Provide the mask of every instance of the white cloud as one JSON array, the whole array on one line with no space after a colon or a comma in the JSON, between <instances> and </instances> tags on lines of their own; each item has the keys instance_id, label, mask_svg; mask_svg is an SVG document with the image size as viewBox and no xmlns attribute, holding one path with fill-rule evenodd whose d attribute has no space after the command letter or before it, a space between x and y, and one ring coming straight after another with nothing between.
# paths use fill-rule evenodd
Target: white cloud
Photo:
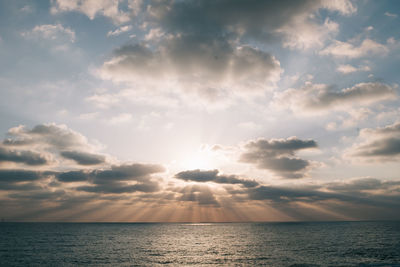
<instances>
[{"instance_id":1,"label":"white cloud","mask_svg":"<svg viewBox=\"0 0 400 267\"><path fill-rule=\"evenodd\" d=\"M322 4L322 7L327 9L337 11L344 15L350 15L357 12L357 8L351 1L345 0L330 0L328 1L322 1L321 6Z\"/></svg>"},{"instance_id":2,"label":"white cloud","mask_svg":"<svg viewBox=\"0 0 400 267\"><path fill-rule=\"evenodd\" d=\"M113 31L109 31L107 34L108 37L113 36L117 36L125 32L131 31L132 27L131 25L127 25L125 26L120 27Z\"/></svg>"},{"instance_id":3,"label":"white cloud","mask_svg":"<svg viewBox=\"0 0 400 267\"><path fill-rule=\"evenodd\" d=\"M393 13L387 12L385 12L384 15L390 17L394 18L398 17L398 15Z\"/></svg>"},{"instance_id":4,"label":"white cloud","mask_svg":"<svg viewBox=\"0 0 400 267\"><path fill-rule=\"evenodd\" d=\"M73 42L75 41L75 33L71 28L65 27L64 27L60 24L44 24L42 25L38 25L34 27L31 31L22 32L21 35L26 38L37 38L49 40L53 40Z\"/></svg>"},{"instance_id":5,"label":"white cloud","mask_svg":"<svg viewBox=\"0 0 400 267\"><path fill-rule=\"evenodd\" d=\"M370 39L364 39L358 46L349 42L343 42L336 40L330 45L323 49L320 53L322 55L330 55L336 57L358 58L363 57L374 55L386 55L389 51L388 47L384 44L382 44Z\"/></svg>"},{"instance_id":6,"label":"white cloud","mask_svg":"<svg viewBox=\"0 0 400 267\"><path fill-rule=\"evenodd\" d=\"M343 65L339 65L337 68L337 71L342 73L344 74L348 74L361 71L369 71L372 69L368 66L363 66L355 67L351 65L347 64Z\"/></svg>"},{"instance_id":7,"label":"white cloud","mask_svg":"<svg viewBox=\"0 0 400 267\"><path fill-rule=\"evenodd\" d=\"M96 94L86 98L86 101L94 103L97 107L102 108L108 108L113 105L118 103L120 100L119 98L112 94Z\"/></svg>"},{"instance_id":8,"label":"white cloud","mask_svg":"<svg viewBox=\"0 0 400 267\"><path fill-rule=\"evenodd\" d=\"M21 8L20 9L21 12L28 13L32 13L33 11L33 7L29 5L26 5Z\"/></svg>"},{"instance_id":9,"label":"white cloud","mask_svg":"<svg viewBox=\"0 0 400 267\"><path fill-rule=\"evenodd\" d=\"M52 2L51 13L54 14L61 12L65 12L72 11L80 12L86 15L92 20L98 15L102 15L111 19L114 23L119 24L127 22L131 19L129 13L122 11L119 6L122 1L120 0L53 0ZM133 3L138 1L128 1L131 3L127 6L131 8L137 7Z\"/></svg>"},{"instance_id":10,"label":"white cloud","mask_svg":"<svg viewBox=\"0 0 400 267\"><path fill-rule=\"evenodd\" d=\"M286 25L276 31L279 33L283 33L285 36L283 44L286 47L300 49L307 49L315 47L320 47L324 45L325 41L338 32L339 26L337 23L332 21L328 19L325 20L324 24L321 25L309 22L303 18L299 21L294 21L295 26L291 24Z\"/></svg>"},{"instance_id":11,"label":"white cloud","mask_svg":"<svg viewBox=\"0 0 400 267\"><path fill-rule=\"evenodd\" d=\"M128 113L122 113L115 116L114 116L107 121L111 124L117 124L126 123L132 120L132 115Z\"/></svg>"},{"instance_id":12,"label":"white cloud","mask_svg":"<svg viewBox=\"0 0 400 267\"><path fill-rule=\"evenodd\" d=\"M347 117L342 115L338 117L338 121L333 122L329 122L325 127L326 130L333 131L340 129L347 129L353 127L355 127L370 117L373 113L370 109L361 107L362 108L347 109L348 115Z\"/></svg>"},{"instance_id":13,"label":"white cloud","mask_svg":"<svg viewBox=\"0 0 400 267\"><path fill-rule=\"evenodd\" d=\"M165 34L162 30L161 28L152 28L154 29L150 29L150 30L145 36L145 40L149 41L152 40L158 40Z\"/></svg>"},{"instance_id":14,"label":"white cloud","mask_svg":"<svg viewBox=\"0 0 400 267\"><path fill-rule=\"evenodd\" d=\"M283 45L286 47L300 49L306 49L324 46L326 41L339 32L339 24L327 18L322 25L315 22L311 19L315 16L306 13L300 14L294 17L291 21L276 30L276 32L285 34ZM314 6L315 10L322 9L326 9L330 11L336 11L343 15L351 15L357 11L356 5L355 7L352 2L347 0L333 0L331 1L322 1L320 5Z\"/></svg>"}]
</instances>

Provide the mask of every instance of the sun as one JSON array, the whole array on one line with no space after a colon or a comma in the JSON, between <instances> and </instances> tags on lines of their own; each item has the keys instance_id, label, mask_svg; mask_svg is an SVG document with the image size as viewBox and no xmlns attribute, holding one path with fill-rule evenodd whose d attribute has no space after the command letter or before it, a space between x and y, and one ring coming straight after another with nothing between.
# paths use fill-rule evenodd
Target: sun
<instances>
[{"instance_id":1,"label":"sun","mask_svg":"<svg viewBox=\"0 0 400 267\"><path fill-rule=\"evenodd\" d=\"M213 165L211 159L202 153L196 153L196 154L183 160L182 164L184 168L189 169L211 169Z\"/></svg>"},{"instance_id":2,"label":"sun","mask_svg":"<svg viewBox=\"0 0 400 267\"><path fill-rule=\"evenodd\" d=\"M184 155L177 163L181 169L191 170L195 169L208 170L217 168L219 160L218 157L215 152L207 146L201 146L199 149L187 155Z\"/></svg>"}]
</instances>

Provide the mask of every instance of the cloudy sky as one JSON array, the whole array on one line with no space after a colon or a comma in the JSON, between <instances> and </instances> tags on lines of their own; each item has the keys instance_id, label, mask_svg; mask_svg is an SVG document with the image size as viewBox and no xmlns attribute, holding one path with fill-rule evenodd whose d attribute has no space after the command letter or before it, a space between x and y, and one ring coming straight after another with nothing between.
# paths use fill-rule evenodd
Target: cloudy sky
<instances>
[{"instance_id":1,"label":"cloudy sky","mask_svg":"<svg viewBox=\"0 0 400 267\"><path fill-rule=\"evenodd\" d=\"M0 6L0 217L12 221L270 221L400 219L400 114L399 93L400 75L400 2L395 0L326 1L314 0L282 1L232 0L197 1L193 0L94 0L4 1Z\"/></svg>"}]
</instances>

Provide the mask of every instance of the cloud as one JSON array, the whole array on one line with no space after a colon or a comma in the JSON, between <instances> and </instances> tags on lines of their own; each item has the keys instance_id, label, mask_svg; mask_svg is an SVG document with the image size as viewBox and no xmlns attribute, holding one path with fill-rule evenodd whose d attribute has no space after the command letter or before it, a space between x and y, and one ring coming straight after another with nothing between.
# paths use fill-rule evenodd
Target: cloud
<instances>
[{"instance_id":1,"label":"cloud","mask_svg":"<svg viewBox=\"0 0 400 267\"><path fill-rule=\"evenodd\" d=\"M14 207L13 212L7 214L19 214L15 209L22 213L19 218L28 218L36 220L46 218L51 213L72 214L77 221L80 217L76 212L78 208L97 203L95 210L103 215L107 210L107 205L113 204L113 209L120 208L122 212L132 207L136 210L141 207L138 203L154 204L158 203L154 212L160 212L169 206L177 208L185 203L190 203L191 209L210 207L218 207L220 212L228 214L238 212L234 207L269 207L276 210L292 219L304 220L312 210L320 211L312 215L312 219L322 219L325 213L336 211L330 219L350 218L354 219L381 218L392 218L400 202L400 180L383 180L367 177L334 182L311 184L303 184L269 185L257 183L253 185L235 187L231 185L242 185L242 180L236 175L218 175L218 170L206 171L187 171L177 174L175 178L197 182L182 187L176 186L171 180L168 187L163 187L151 175L164 171L161 166L149 164L125 164L106 169L100 169L63 172L43 172L23 170L0 170L0 190L4 193L0 197L5 205ZM211 182L223 185L221 187L209 186L205 184ZM56 185L51 178L55 176L60 183ZM371 210L379 210L379 214L371 213ZM74 186L72 182L79 182L80 186ZM161 221L165 221L167 217L161 217ZM158 205L162 202L163 206Z\"/></svg>"},{"instance_id":2,"label":"cloud","mask_svg":"<svg viewBox=\"0 0 400 267\"><path fill-rule=\"evenodd\" d=\"M267 202L273 207L287 213L288 215L303 218L308 213L304 209L304 205L313 207L327 212L334 211L335 215L344 218L371 218L371 209L377 210L387 218L391 218L395 212L400 202L400 182L395 180L393 181L385 181L367 177L368 178L358 178L345 181L315 185L282 186L262 185L251 188L227 189L232 198L238 198L242 200Z\"/></svg>"},{"instance_id":3,"label":"cloud","mask_svg":"<svg viewBox=\"0 0 400 267\"><path fill-rule=\"evenodd\" d=\"M56 40L62 42L71 42L71 43L75 42L75 32L70 28L66 28L60 24L46 24L42 25L38 25L34 27L31 31L23 32L22 31L21 35L26 38L39 39L43 39L55 41Z\"/></svg>"},{"instance_id":4,"label":"cloud","mask_svg":"<svg viewBox=\"0 0 400 267\"><path fill-rule=\"evenodd\" d=\"M372 69L368 66L365 66L355 67L351 65L347 64L343 65L339 65L336 70L344 74L350 74L355 72L364 71L369 71Z\"/></svg>"},{"instance_id":5,"label":"cloud","mask_svg":"<svg viewBox=\"0 0 400 267\"><path fill-rule=\"evenodd\" d=\"M0 146L0 163L3 162L8 162L23 163L29 165L42 165L47 164L47 160L46 157L36 152L21 150L10 150L6 148Z\"/></svg>"},{"instance_id":6,"label":"cloud","mask_svg":"<svg viewBox=\"0 0 400 267\"><path fill-rule=\"evenodd\" d=\"M384 15L389 17L396 18L398 17L398 15L393 13L387 12L385 12Z\"/></svg>"},{"instance_id":7,"label":"cloud","mask_svg":"<svg viewBox=\"0 0 400 267\"><path fill-rule=\"evenodd\" d=\"M137 43L121 46L96 72L102 79L111 80L117 83L124 82L137 89L144 88L148 91L155 91L166 94L174 94L181 98L192 97L182 102L193 102L193 95L198 102L204 100L208 103L224 103L236 98L249 97L262 94L267 90L275 87L283 71L278 60L259 42L266 44L281 41L290 48L308 48L316 46L322 46L327 38L338 31L338 24L328 19L321 23L314 14L319 10L324 9L344 15L350 15L356 11L356 7L349 1L336 1L329 3L322 1L280 1L275 3L268 1L252 1L248 2L220 0L211 2L185 1L148 1L143 6L144 16L141 30L146 30L147 34Z\"/></svg>"},{"instance_id":8,"label":"cloud","mask_svg":"<svg viewBox=\"0 0 400 267\"><path fill-rule=\"evenodd\" d=\"M26 5L19 9L20 11L28 14L33 12L34 10L34 8L33 7L29 5Z\"/></svg>"},{"instance_id":9,"label":"cloud","mask_svg":"<svg viewBox=\"0 0 400 267\"><path fill-rule=\"evenodd\" d=\"M130 14L120 9L120 4L126 1L116 0L118 1L110 0L99 0L95 1L91 0L51 0L51 13L55 14L63 12L72 12L70 11L80 12L84 14L92 20L98 15L101 15L111 19L115 24L119 24L127 22L130 20ZM128 8L132 10L136 8L139 1L128 1Z\"/></svg>"},{"instance_id":10,"label":"cloud","mask_svg":"<svg viewBox=\"0 0 400 267\"><path fill-rule=\"evenodd\" d=\"M86 186L81 186L77 188L77 190L82 191L94 193L115 194L131 193L138 192L155 192L159 190L159 186L157 182L150 181L146 183L140 183L132 185L127 184L118 182L116 182L104 185Z\"/></svg>"},{"instance_id":11,"label":"cloud","mask_svg":"<svg viewBox=\"0 0 400 267\"><path fill-rule=\"evenodd\" d=\"M59 154L65 158L73 160L77 163L81 165L93 165L98 164L105 163L105 157L101 155L92 154L83 152L73 151L63 151Z\"/></svg>"},{"instance_id":12,"label":"cloud","mask_svg":"<svg viewBox=\"0 0 400 267\"><path fill-rule=\"evenodd\" d=\"M304 172L310 167L310 162L299 158L295 157L295 153L300 150L313 148L317 148L317 143L313 140L302 140L295 137L291 137L287 139L273 139L269 140L263 139L248 142L244 147L244 151L239 158L241 162L253 164L260 169L267 169L274 172L282 177L289 178L301 178L304 176Z\"/></svg>"},{"instance_id":13,"label":"cloud","mask_svg":"<svg viewBox=\"0 0 400 267\"><path fill-rule=\"evenodd\" d=\"M196 169L198 170L191 170L180 172L175 175L175 178L180 179L187 181L202 182L212 182L222 184L239 184L245 187L254 187L258 185L258 181L243 179L234 175L220 175L218 170L211 170L207 171Z\"/></svg>"},{"instance_id":14,"label":"cloud","mask_svg":"<svg viewBox=\"0 0 400 267\"><path fill-rule=\"evenodd\" d=\"M124 25L126 26L122 26L113 31L109 31L107 34L108 37L113 36L117 36L125 32L131 31L132 27L131 25Z\"/></svg>"},{"instance_id":15,"label":"cloud","mask_svg":"<svg viewBox=\"0 0 400 267\"><path fill-rule=\"evenodd\" d=\"M111 124L118 124L125 123L131 121L132 117L133 116L129 113L122 113L115 116L114 116L107 121Z\"/></svg>"},{"instance_id":16,"label":"cloud","mask_svg":"<svg viewBox=\"0 0 400 267\"><path fill-rule=\"evenodd\" d=\"M64 125L51 124L41 124L37 125L31 129L29 129L24 126L20 126L12 128L6 134L11 137L4 140L3 143L5 145L18 147L35 145L40 146L47 146L59 149L78 148L89 148L90 146L86 137L70 129Z\"/></svg>"},{"instance_id":17,"label":"cloud","mask_svg":"<svg viewBox=\"0 0 400 267\"><path fill-rule=\"evenodd\" d=\"M53 174L50 172L45 172L28 170L20 169L0 169L0 190L7 191L25 191L38 190L43 188L39 183L42 180L48 177Z\"/></svg>"},{"instance_id":18,"label":"cloud","mask_svg":"<svg viewBox=\"0 0 400 267\"><path fill-rule=\"evenodd\" d=\"M357 143L346 152L346 156L352 158L358 158L368 162L379 162L398 161L400 158L400 123L398 122L391 125L388 125L384 127L374 129L368 128L362 129L358 137Z\"/></svg>"},{"instance_id":19,"label":"cloud","mask_svg":"<svg viewBox=\"0 0 400 267\"><path fill-rule=\"evenodd\" d=\"M140 181L146 180L148 175L165 171L164 167L160 165L154 164L144 164L134 163L134 164L114 166L111 167L111 170L97 171L95 174L94 183L107 183L107 181L113 181L117 180L122 181L127 181L131 180Z\"/></svg>"},{"instance_id":20,"label":"cloud","mask_svg":"<svg viewBox=\"0 0 400 267\"><path fill-rule=\"evenodd\" d=\"M365 206L374 207L384 207L392 209L396 207L400 202L400 196L398 191L399 185L399 181L381 181L369 178L363 178L347 182L328 183L318 187L293 187L261 186L254 188L247 189L248 198L254 200L270 201L274 203L293 203L297 202L308 203L320 203L330 201L341 201L335 205L341 206L340 202L345 203L342 205L357 205L360 207L364 206L364 217L367 212ZM245 193L239 191L237 192L232 191L232 193Z\"/></svg>"},{"instance_id":21,"label":"cloud","mask_svg":"<svg viewBox=\"0 0 400 267\"><path fill-rule=\"evenodd\" d=\"M276 93L274 97L274 104L283 107L287 107L297 112L310 112L337 109L343 109L349 107L360 106L364 106L386 100L394 100L398 98L395 90L392 86L379 82L360 83L349 88L345 88L339 91L334 90L332 87L324 84L314 84L308 81L303 88L297 89L289 89L281 93Z\"/></svg>"},{"instance_id":22,"label":"cloud","mask_svg":"<svg viewBox=\"0 0 400 267\"><path fill-rule=\"evenodd\" d=\"M286 36L283 43L284 47L288 47L292 49L306 49L318 47L322 47L326 41L333 35L339 31L339 25L336 23L328 19L327 18L322 25L304 22L307 20L301 21L300 20L300 24L294 25L295 24L290 24L283 27L277 31L282 33Z\"/></svg>"},{"instance_id":23,"label":"cloud","mask_svg":"<svg viewBox=\"0 0 400 267\"><path fill-rule=\"evenodd\" d=\"M182 194L181 195L177 200L179 201L183 201L196 202L200 205L203 206L203 205L208 206L219 206L219 203L215 197L212 190L207 186L205 185L189 185L184 187L178 192Z\"/></svg>"},{"instance_id":24,"label":"cloud","mask_svg":"<svg viewBox=\"0 0 400 267\"><path fill-rule=\"evenodd\" d=\"M12 183L30 181L35 181L40 179L44 177L44 173L42 172L26 170L14 169L0 169L0 181L3 182L10 182Z\"/></svg>"},{"instance_id":25,"label":"cloud","mask_svg":"<svg viewBox=\"0 0 400 267\"><path fill-rule=\"evenodd\" d=\"M90 184L77 187L76 190L94 193L114 194L118 194L138 192L154 192L160 190L158 182L152 179L151 175L157 173L164 172L165 170L161 165L133 163L135 164L113 165L110 169L98 170L86 170L63 172L57 174L57 180L64 183L79 182L87 182ZM131 183L135 181L135 185Z\"/></svg>"},{"instance_id":26,"label":"cloud","mask_svg":"<svg viewBox=\"0 0 400 267\"><path fill-rule=\"evenodd\" d=\"M400 181L384 181L374 178L369 177L365 178L361 178L353 179L349 181L339 182L327 183L325 187L329 190L339 192L356 193L361 191L372 192L372 193L383 189L386 190L391 189L400 185Z\"/></svg>"},{"instance_id":27,"label":"cloud","mask_svg":"<svg viewBox=\"0 0 400 267\"><path fill-rule=\"evenodd\" d=\"M88 181L89 175L90 173L86 171L67 171L69 172L64 172L57 174L57 177L58 181L67 183L72 182L84 182Z\"/></svg>"},{"instance_id":28,"label":"cloud","mask_svg":"<svg viewBox=\"0 0 400 267\"><path fill-rule=\"evenodd\" d=\"M343 42L336 40L330 45L323 49L320 53L322 55L330 55L336 57L354 58L358 58L370 56L375 55L386 55L389 51L388 47L384 44L378 43L373 40L369 39L365 39L358 46L349 42Z\"/></svg>"},{"instance_id":29,"label":"cloud","mask_svg":"<svg viewBox=\"0 0 400 267\"><path fill-rule=\"evenodd\" d=\"M17 163L22 163L28 165L55 165L69 166L73 162L80 165L106 164L106 155L99 154L100 145L91 144L84 136L70 129L64 125L50 124L41 124L29 129L24 126L20 126L12 128L7 132L8 138L4 139L0 149L0 161L7 161Z\"/></svg>"},{"instance_id":30,"label":"cloud","mask_svg":"<svg viewBox=\"0 0 400 267\"><path fill-rule=\"evenodd\" d=\"M161 165L151 164L146 164L134 163L132 164L116 165L112 165L111 169L99 170L91 170L73 171L60 173L57 177L60 178L60 181L68 182L81 181L90 181L96 184L104 184L111 183L117 181L143 181L147 180L148 176L155 173L164 172L165 170Z\"/></svg>"},{"instance_id":31,"label":"cloud","mask_svg":"<svg viewBox=\"0 0 400 267\"><path fill-rule=\"evenodd\" d=\"M348 114L348 117L343 116L339 115L336 122L329 122L326 126L325 128L330 131L339 129L344 129L348 128L355 127L368 118L373 114L373 113L374 112L367 108L360 108L356 109L352 109L346 110Z\"/></svg>"},{"instance_id":32,"label":"cloud","mask_svg":"<svg viewBox=\"0 0 400 267\"><path fill-rule=\"evenodd\" d=\"M323 212L318 215L314 214L312 218L319 218L325 212L335 211L333 218L337 216L340 218L371 218L371 209L378 209L384 217L389 218L394 214L400 202L400 181L396 180L383 180L367 177L365 178L357 178L333 182L314 184L301 184L295 185L291 184L283 185L271 185L259 184L255 186L247 187L232 187L228 184L223 187L229 196L218 193L218 199L215 195L216 191L210 191L211 187L201 187L201 185L189 185L181 189L176 189L177 192L184 193L178 200L191 201L199 201L199 196L203 193L208 196L208 201L203 204L208 205L214 203L223 208L226 203L220 200L227 197L230 199L231 205L237 205L241 203L251 203L255 201L261 203L265 203L291 217L304 220L306 215L309 211L304 207L315 207L315 209ZM196 170L192 171L183 172L183 176L187 176L187 180L194 180L198 183L207 183L215 178L218 171L200 171ZM201 201L207 201L206 197L205 199Z\"/></svg>"},{"instance_id":33,"label":"cloud","mask_svg":"<svg viewBox=\"0 0 400 267\"><path fill-rule=\"evenodd\" d=\"M234 46L223 39L209 39L205 40L192 36L172 37L162 42L158 49L154 50L143 44L127 45L116 50L113 58L104 63L98 74L104 79L108 79L118 82L129 82L150 88L179 88L181 92L196 93L206 99L214 100L224 95L223 91L236 91L257 92L265 90L275 84L279 79L281 71L280 64L272 55L249 46Z\"/></svg>"},{"instance_id":34,"label":"cloud","mask_svg":"<svg viewBox=\"0 0 400 267\"><path fill-rule=\"evenodd\" d=\"M223 34L237 36L244 39L267 40L281 36L290 40L296 47L312 46L313 41L321 40L326 31L331 29L333 24L326 20L322 27L317 22L310 19L314 13L320 9L326 9L332 11L337 11L342 14L347 15L354 13L356 10L355 6L349 1L334 1L331 3L324 1L280 1L275 3L262 1L253 1L247 2L222 0L220 1L206 2L188 1L174 1L159 3L155 1L151 3L147 6L151 24L163 28L165 32L174 34L178 33L184 35L189 33L199 35L212 35L217 36ZM299 43L294 44L296 36L307 36L297 42Z\"/></svg>"}]
</instances>

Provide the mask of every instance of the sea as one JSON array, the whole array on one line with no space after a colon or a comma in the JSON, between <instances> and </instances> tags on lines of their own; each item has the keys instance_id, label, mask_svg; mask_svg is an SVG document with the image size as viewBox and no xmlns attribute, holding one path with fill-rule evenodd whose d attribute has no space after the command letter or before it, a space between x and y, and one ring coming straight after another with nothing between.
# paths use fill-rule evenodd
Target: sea
<instances>
[{"instance_id":1,"label":"sea","mask_svg":"<svg viewBox=\"0 0 400 267\"><path fill-rule=\"evenodd\" d=\"M396 266L400 266L400 222L384 221L386 222L295 222L273 223L13 223L5 222L0 224L0 266L7 266Z\"/></svg>"}]
</instances>

